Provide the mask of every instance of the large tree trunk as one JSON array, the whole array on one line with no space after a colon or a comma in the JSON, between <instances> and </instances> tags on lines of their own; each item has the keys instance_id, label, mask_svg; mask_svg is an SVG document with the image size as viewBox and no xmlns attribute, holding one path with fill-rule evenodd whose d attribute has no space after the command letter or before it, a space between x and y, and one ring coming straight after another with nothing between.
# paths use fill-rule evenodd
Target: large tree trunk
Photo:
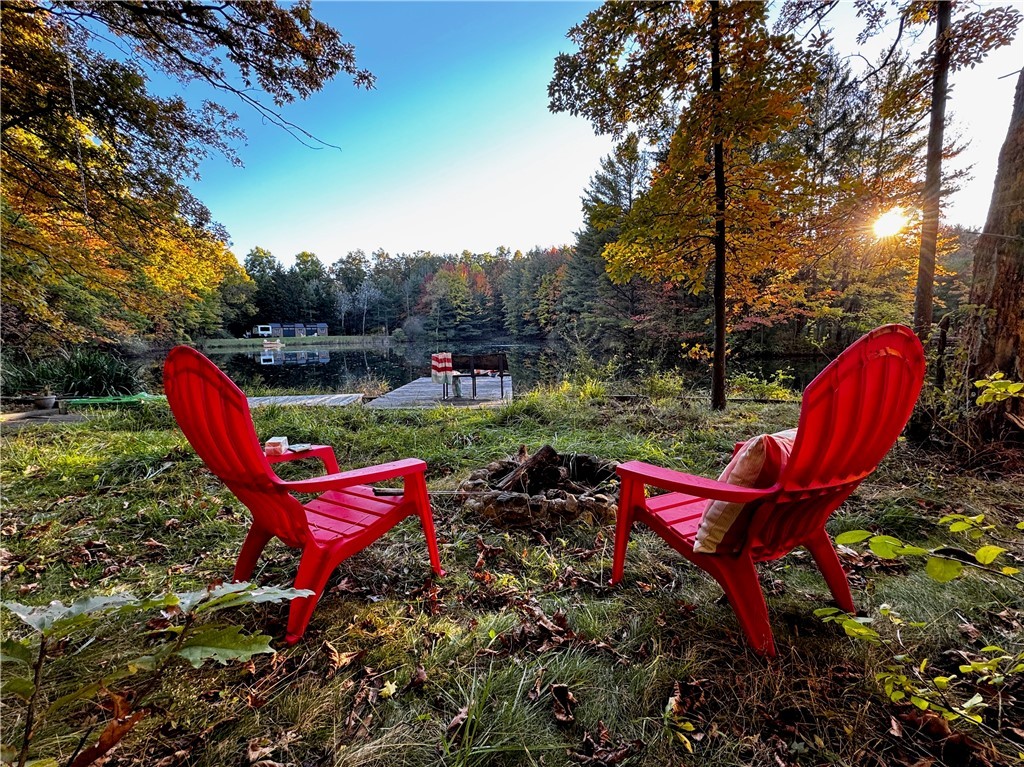
<instances>
[{"instance_id":1,"label":"large tree trunk","mask_svg":"<svg viewBox=\"0 0 1024 767\"><path fill-rule=\"evenodd\" d=\"M724 410L726 406L725 375L725 291L726 228L725 224L726 192L724 169L724 151L719 118L721 107L722 76L720 57L721 35L719 27L719 0L712 0L710 4L711 39L711 81L713 97L715 101L714 181L715 185L715 235L714 239L715 255L714 284L713 288L715 336L712 375L712 409Z\"/></svg>"},{"instance_id":2,"label":"large tree trunk","mask_svg":"<svg viewBox=\"0 0 1024 767\"><path fill-rule=\"evenodd\" d=\"M923 218L915 301L914 330L923 343L927 343L932 323L935 264L940 208L943 141L948 75L950 60L949 30L951 9L951 0L941 0L937 4L936 46L933 75L931 109L926 161L926 178L923 203Z\"/></svg>"},{"instance_id":3,"label":"large tree trunk","mask_svg":"<svg viewBox=\"0 0 1024 767\"><path fill-rule=\"evenodd\" d=\"M976 244L970 304L980 307L978 313L969 320L965 335L968 358L966 385L974 393L972 382L996 372L1002 372L1008 379L1024 381L1024 230L1024 70L1018 77L1009 129L1000 153L994 189L985 227ZM1001 425L992 419L980 419L976 425L978 436L984 439L995 437ZM1022 412L1021 402L1017 399L1016 412Z\"/></svg>"}]
</instances>

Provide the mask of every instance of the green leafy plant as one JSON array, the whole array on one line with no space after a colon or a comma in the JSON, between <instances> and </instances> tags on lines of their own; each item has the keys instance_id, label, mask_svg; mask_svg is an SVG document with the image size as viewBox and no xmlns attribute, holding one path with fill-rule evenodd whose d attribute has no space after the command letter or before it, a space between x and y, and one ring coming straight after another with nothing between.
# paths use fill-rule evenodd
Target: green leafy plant
<instances>
[{"instance_id":1,"label":"green leafy plant","mask_svg":"<svg viewBox=\"0 0 1024 767\"><path fill-rule=\"evenodd\" d=\"M1003 402L1012 398L1024 398L1024 382L1016 382L1005 379L1003 372L996 372L983 379L974 382L974 386L981 391L975 403L982 406L994 403Z\"/></svg>"},{"instance_id":2,"label":"green leafy plant","mask_svg":"<svg viewBox=\"0 0 1024 767\"><path fill-rule=\"evenodd\" d=\"M686 393L687 387L687 382L683 374L675 370L669 371L656 371L645 376L640 381L640 390L653 400L668 399L678 399Z\"/></svg>"},{"instance_id":3,"label":"green leafy plant","mask_svg":"<svg viewBox=\"0 0 1024 767\"><path fill-rule=\"evenodd\" d=\"M871 617L853 617L834 607L817 609L815 613L823 622L839 624L848 636L884 648L890 657L884 669L874 676L890 700L896 703L909 703L921 710L931 710L949 721L964 719L982 727L995 737L1001 736L998 730L986 726L980 712L990 705L978 691L981 686L1001 703L1002 692L1013 677L1024 675L1024 651L1013 654L998 646L990 645L982 648L979 655L961 651L964 662L957 667L962 675L931 672L932 662L928 657L919 660L909 653L903 643L901 632L904 628L923 629L928 625L923 622L907 621L887 604L881 604L878 616L898 629L893 640L885 638L870 625L875 619Z\"/></svg>"},{"instance_id":4,"label":"green leafy plant","mask_svg":"<svg viewBox=\"0 0 1024 767\"><path fill-rule=\"evenodd\" d=\"M878 616L896 630L890 638L874 627L877 618L851 616L834 607L816 609L815 614L825 622L840 625L848 636L881 648L889 655L885 667L874 676L888 698L895 703L908 703L923 711L932 711L949 721L963 719L983 729L992 737L1001 738L1000 730L985 723L981 712L995 699L1001 711L1003 691L1010 677L1024 675L1024 653L1013 654L995 645L986 646L977 654L962 649L958 654L965 660L959 667L960 675L930 671L933 664L929 658L918 658L904 645L903 630L925 629L926 623L906 620L887 604L882 604ZM969 571L1020 581L1019 568L1007 563L1021 544L1009 531L992 522L983 514L952 513L940 517L938 524L970 543L970 547L946 546L927 548L905 543L896 537L863 530L850 530L835 537L838 545L866 544L868 549L881 559L891 560L903 557L923 557L925 574L939 583L947 583ZM1024 530L1024 522L1015 524L1015 530Z\"/></svg>"},{"instance_id":5,"label":"green leafy plant","mask_svg":"<svg viewBox=\"0 0 1024 767\"><path fill-rule=\"evenodd\" d=\"M238 625L211 620L210 616L227 608L266 602L277 602L310 595L311 591L257 586L242 582L216 585L197 591L173 593L142 599L125 593L84 598L68 605L56 600L45 606L28 606L15 602L2 602L2 606L32 630L28 637L2 639L0 661L3 665L2 695L22 701L20 746L1 745L0 759L20 767L58 764L53 758L29 760L32 741L43 721L61 714L67 715L71 708L86 701L103 702L112 715L97 739L86 747L91 729L83 735L78 747L66 763L67 767L86 767L110 751L151 711L145 704L170 669L183 661L197 668L209 659L222 664L273 651L269 636L245 634ZM76 634L84 634L74 652L79 652L96 640L98 624L106 618L122 617L137 620L158 610L162 617L155 628L138 632L148 640L145 652L130 658L114 658L101 675L53 699L45 673L50 660L69 653ZM135 683L130 692L116 688L134 676ZM5 735L15 730L8 725Z\"/></svg>"},{"instance_id":6,"label":"green leafy plant","mask_svg":"<svg viewBox=\"0 0 1024 767\"><path fill-rule=\"evenodd\" d=\"M728 384L729 397L785 401L797 399L797 395L792 389L792 385L795 379L791 370L776 370L771 379L764 379L751 374L743 373L730 377Z\"/></svg>"},{"instance_id":7,"label":"green leafy plant","mask_svg":"<svg viewBox=\"0 0 1024 767\"><path fill-rule=\"evenodd\" d=\"M878 557L884 559L895 559L903 556L926 557L925 573L934 580L943 583L957 578L968 568L1019 580L1020 568L1007 564L995 564L1007 551L1007 547L988 543L972 552L959 547L943 546L930 549L908 544L890 535L876 535L866 530L851 530L836 536L836 544L849 545L867 541L868 548ZM986 523L985 514L970 516L956 513L943 516L938 523L942 525L948 525L949 532L962 533L971 541L978 542L988 533L996 529L995 525ZM1016 530L1024 530L1024 521L1016 525ZM1009 546L1018 542L1000 539Z\"/></svg>"}]
</instances>

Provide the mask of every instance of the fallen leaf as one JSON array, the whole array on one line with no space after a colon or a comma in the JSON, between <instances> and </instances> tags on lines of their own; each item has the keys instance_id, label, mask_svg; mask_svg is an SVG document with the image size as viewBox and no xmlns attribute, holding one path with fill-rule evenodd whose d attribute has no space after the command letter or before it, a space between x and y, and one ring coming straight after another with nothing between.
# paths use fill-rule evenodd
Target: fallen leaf
<instances>
[{"instance_id":1,"label":"fallen leaf","mask_svg":"<svg viewBox=\"0 0 1024 767\"><path fill-rule=\"evenodd\" d=\"M448 739L452 744L456 744L460 741L462 737L469 718L468 710L468 706L460 709L458 713L453 717L446 730L446 735Z\"/></svg>"},{"instance_id":2,"label":"fallen leaf","mask_svg":"<svg viewBox=\"0 0 1024 767\"><path fill-rule=\"evenodd\" d=\"M171 625L171 621L167 618L162 616L160 617L154 617L146 622L146 628L151 631L162 631L166 629Z\"/></svg>"},{"instance_id":3,"label":"fallen leaf","mask_svg":"<svg viewBox=\"0 0 1024 767\"><path fill-rule=\"evenodd\" d=\"M543 666L538 672L533 686L527 694L527 698L532 702L536 702L540 697L542 690L542 680L546 670Z\"/></svg>"},{"instance_id":4,"label":"fallen leaf","mask_svg":"<svg viewBox=\"0 0 1024 767\"><path fill-rule=\"evenodd\" d=\"M707 680L702 679L698 680L675 681L673 689L673 693L665 707L672 717L678 720L685 719L705 701L705 694L702 686Z\"/></svg>"},{"instance_id":5,"label":"fallen leaf","mask_svg":"<svg viewBox=\"0 0 1024 767\"><path fill-rule=\"evenodd\" d=\"M478 557L473 569L478 570L483 569L486 559L492 559L503 553L504 549L500 546L494 546L486 544L481 537L478 536L475 543L478 553Z\"/></svg>"},{"instance_id":6,"label":"fallen leaf","mask_svg":"<svg viewBox=\"0 0 1024 767\"><path fill-rule=\"evenodd\" d=\"M178 764L191 754L187 749L180 749L171 754L162 758L153 764L153 767L173 767Z\"/></svg>"},{"instance_id":7,"label":"fallen leaf","mask_svg":"<svg viewBox=\"0 0 1024 767\"><path fill-rule=\"evenodd\" d=\"M973 624L966 622L959 625L959 632L972 641L976 640L981 636L981 632Z\"/></svg>"},{"instance_id":8,"label":"fallen leaf","mask_svg":"<svg viewBox=\"0 0 1024 767\"><path fill-rule=\"evenodd\" d=\"M403 689L405 690L412 689L417 689L423 686L427 681L427 675L423 666L418 664L409 681Z\"/></svg>"},{"instance_id":9,"label":"fallen leaf","mask_svg":"<svg viewBox=\"0 0 1024 767\"><path fill-rule=\"evenodd\" d=\"M336 672L349 665L363 653L359 652L351 652L339 653L330 642L324 641L324 648L328 656L329 662L328 674L327 678L332 678Z\"/></svg>"},{"instance_id":10,"label":"fallen leaf","mask_svg":"<svg viewBox=\"0 0 1024 767\"><path fill-rule=\"evenodd\" d=\"M575 721L574 712L577 702L572 693L565 684L551 684L549 690L553 699L553 711L556 720L561 723L570 723Z\"/></svg>"},{"instance_id":11,"label":"fallen leaf","mask_svg":"<svg viewBox=\"0 0 1024 767\"><path fill-rule=\"evenodd\" d=\"M346 576L339 581L330 591L333 593L350 593L354 594L363 593L367 590L359 586L356 583L351 577Z\"/></svg>"},{"instance_id":12,"label":"fallen leaf","mask_svg":"<svg viewBox=\"0 0 1024 767\"><path fill-rule=\"evenodd\" d=\"M579 748L568 752L569 758L574 762L590 767L614 767L630 757L642 751L644 747L644 742L637 740L627 743L617 743L603 723L599 720L596 732L596 740L589 732L585 732L583 742Z\"/></svg>"},{"instance_id":13,"label":"fallen leaf","mask_svg":"<svg viewBox=\"0 0 1024 767\"><path fill-rule=\"evenodd\" d=\"M97 742L79 752L76 758L67 767L89 767L99 760L112 749L134 728L137 723L149 713L149 709L142 709L133 712L130 705L125 698L114 693L107 691L113 716L101 733Z\"/></svg>"},{"instance_id":14,"label":"fallen leaf","mask_svg":"<svg viewBox=\"0 0 1024 767\"><path fill-rule=\"evenodd\" d=\"M359 681L359 686L354 696L351 709L345 721L346 733L352 739L363 737L369 734L369 727L373 719L373 712L364 717L364 710L376 703L379 696L381 683L374 669L370 667L364 667L362 677Z\"/></svg>"}]
</instances>

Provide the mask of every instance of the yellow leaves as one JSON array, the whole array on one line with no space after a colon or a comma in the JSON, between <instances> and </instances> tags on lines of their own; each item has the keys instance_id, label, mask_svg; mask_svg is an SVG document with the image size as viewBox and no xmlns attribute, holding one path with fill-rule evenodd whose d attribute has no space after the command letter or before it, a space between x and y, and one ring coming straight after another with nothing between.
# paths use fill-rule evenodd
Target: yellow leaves
<instances>
[{"instance_id":1,"label":"yellow leaves","mask_svg":"<svg viewBox=\"0 0 1024 767\"><path fill-rule=\"evenodd\" d=\"M125 211L90 203L90 217L68 204L62 205L60 193L44 186L20 187L15 176L3 176L4 224L2 231L3 301L21 311L30 320L44 323L70 341L82 340L90 335L129 334L146 318L154 318L216 289L228 274L247 279L226 245L208 233L176 220L162 227L158 215L148 216L150 237L141 236L135 220L118 218ZM15 147L43 164L49 161L36 138L12 129L10 144L5 133L5 152ZM54 161L48 164L57 174L74 175L78 171L66 162ZM146 205L130 200L136 211L145 211Z\"/></svg>"},{"instance_id":2,"label":"yellow leaves","mask_svg":"<svg viewBox=\"0 0 1024 767\"><path fill-rule=\"evenodd\" d=\"M163 231L154 239L152 261L144 267L146 275L158 290L191 298L215 288L229 273L241 271L236 259L225 244L193 230L186 229L180 232L170 233Z\"/></svg>"}]
</instances>

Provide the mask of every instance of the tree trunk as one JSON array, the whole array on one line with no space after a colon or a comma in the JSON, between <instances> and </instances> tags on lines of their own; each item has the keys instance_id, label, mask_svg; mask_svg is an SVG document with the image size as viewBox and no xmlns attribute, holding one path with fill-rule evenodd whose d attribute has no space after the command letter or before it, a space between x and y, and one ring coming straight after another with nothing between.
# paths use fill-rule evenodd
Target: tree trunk
<instances>
[{"instance_id":1,"label":"tree trunk","mask_svg":"<svg viewBox=\"0 0 1024 767\"><path fill-rule=\"evenodd\" d=\"M725 224L726 192L724 166L724 152L719 120L722 77L720 57L721 37L719 26L719 0L711 0L710 7L711 39L711 85L715 106L714 142L715 232L714 242L715 252L714 284L713 288L715 337L713 355L712 382L712 409L724 410L726 406L725 375L725 331L726 229Z\"/></svg>"},{"instance_id":2,"label":"tree trunk","mask_svg":"<svg viewBox=\"0 0 1024 767\"><path fill-rule=\"evenodd\" d=\"M1009 129L1000 153L993 193L985 227L976 243L970 303L978 307L978 312L969 320L965 334L968 361L965 385L972 397L975 391L972 382L1001 371L1008 379L1024 381L1024 226L1024 92L1024 70L1018 77ZM979 438L988 439L996 436L997 422L989 420L977 424ZM1021 413L1023 402L1016 400L1016 413Z\"/></svg>"},{"instance_id":3,"label":"tree trunk","mask_svg":"<svg viewBox=\"0 0 1024 767\"><path fill-rule=\"evenodd\" d=\"M950 60L949 33L951 0L940 0L937 4L936 48L933 75L930 121L927 148L925 190L923 204L923 219L915 300L914 323L915 332L923 343L927 344L932 322L934 283L937 238L940 210L943 140L948 74Z\"/></svg>"}]
</instances>

